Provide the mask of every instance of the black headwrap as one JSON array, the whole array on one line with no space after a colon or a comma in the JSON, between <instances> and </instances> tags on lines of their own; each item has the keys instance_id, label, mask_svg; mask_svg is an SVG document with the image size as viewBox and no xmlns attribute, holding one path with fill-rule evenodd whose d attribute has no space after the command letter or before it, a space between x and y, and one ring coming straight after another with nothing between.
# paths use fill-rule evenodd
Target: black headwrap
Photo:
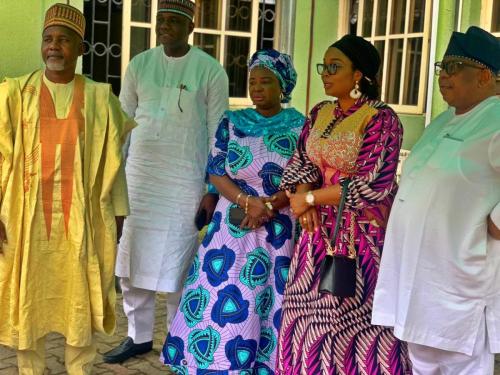
<instances>
[{"instance_id":1,"label":"black headwrap","mask_svg":"<svg viewBox=\"0 0 500 375\"><path fill-rule=\"evenodd\" d=\"M331 45L330 47L335 47L345 54L352 62L356 69L360 70L365 76L371 79L374 79L380 67L381 60L377 49L369 42L363 38L355 35L348 34L343 37Z\"/></svg>"}]
</instances>

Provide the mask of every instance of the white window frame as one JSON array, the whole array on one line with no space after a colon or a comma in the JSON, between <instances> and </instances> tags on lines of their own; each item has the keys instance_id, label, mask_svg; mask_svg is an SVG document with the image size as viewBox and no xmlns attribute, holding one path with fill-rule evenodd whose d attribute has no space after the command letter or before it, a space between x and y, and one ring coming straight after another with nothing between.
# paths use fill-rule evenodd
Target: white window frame
<instances>
[{"instance_id":1,"label":"white window frame","mask_svg":"<svg viewBox=\"0 0 500 375\"><path fill-rule=\"evenodd\" d=\"M189 43L193 45L194 37L194 33L199 33L219 36L220 40L219 47L219 61L222 66L224 66L225 54L226 37L232 36L239 37L245 37L250 39L250 48L249 55L256 51L257 46L258 24L259 0L251 0L252 12L251 18L253 21L249 32L226 30L226 18L227 2L230 0L219 0L219 8L221 11L221 22L220 29L195 28L189 39ZM246 97L229 97L229 103L231 107L240 107L252 105L252 103L247 93Z\"/></svg>"},{"instance_id":2,"label":"white window frame","mask_svg":"<svg viewBox=\"0 0 500 375\"><path fill-rule=\"evenodd\" d=\"M500 38L500 31L494 32L492 31L491 26L493 15L494 0L482 0L481 12L480 19L481 26L486 30L489 31L498 38Z\"/></svg>"},{"instance_id":3,"label":"white window frame","mask_svg":"<svg viewBox=\"0 0 500 375\"><path fill-rule=\"evenodd\" d=\"M132 0L123 0L122 42L122 51L121 72L122 82L124 77L127 66L130 60L130 52L131 30L132 27L137 27L149 29L150 33L150 44L149 48L152 48L156 46L156 31L155 33L157 8L158 0L151 0L151 22L142 22L132 21Z\"/></svg>"},{"instance_id":4,"label":"white window frame","mask_svg":"<svg viewBox=\"0 0 500 375\"><path fill-rule=\"evenodd\" d=\"M381 98L384 102L386 98L386 84L388 65L389 44L390 40L399 39L403 40L402 68L401 71L405 72L408 39L418 37L422 37L422 54L420 68L418 99L416 105L408 105L389 103L394 110L399 113L410 114L423 114L424 110L427 92L427 77L429 72L428 59L429 58L432 5L432 1L426 1L424 20L424 28L422 32L414 33L408 33L410 7L406 5L405 26L405 33L401 34L390 34L390 29L391 23L387 21L385 35L375 36L375 30L377 23L377 15L379 0L374 0L371 36L366 38L369 42L384 41L385 43L382 71L383 82L380 82L381 92ZM350 2L349 0L340 1L339 12L339 18L347 21L339 23L339 37L346 34L349 30ZM361 35L363 23L363 11L365 0L359 0L359 4L357 26L357 35ZM403 102L404 92L404 74L402 74L399 90L399 103ZM403 1L401 0L388 0L388 6L387 13L388 17L392 15L392 5L394 1Z\"/></svg>"},{"instance_id":5,"label":"white window frame","mask_svg":"<svg viewBox=\"0 0 500 375\"><path fill-rule=\"evenodd\" d=\"M246 37L250 39L250 48L249 55L253 54L257 49L258 21L260 0L249 0L252 5L252 20L251 30L246 32L226 30L226 12L228 0L219 0L219 9L221 9L221 22L220 29L195 28L189 39L189 43L193 45L194 37L194 33L198 33L216 35L220 37L219 52L219 61L224 67L226 37L231 36L242 37ZM157 0L151 0L151 22L140 22L132 21L132 0L123 0L122 54L121 70L123 79L126 68L130 60L130 48L131 28L134 27L149 29L150 35L150 48L156 47L156 35L155 30L156 26ZM229 101L230 107L244 107L252 105L252 103L247 92L246 97L230 97ZM275 38L274 43L275 47L279 43L282 36L278 35L278 27L280 20L282 2L287 0L277 1L275 12L276 12L275 27Z\"/></svg>"}]
</instances>

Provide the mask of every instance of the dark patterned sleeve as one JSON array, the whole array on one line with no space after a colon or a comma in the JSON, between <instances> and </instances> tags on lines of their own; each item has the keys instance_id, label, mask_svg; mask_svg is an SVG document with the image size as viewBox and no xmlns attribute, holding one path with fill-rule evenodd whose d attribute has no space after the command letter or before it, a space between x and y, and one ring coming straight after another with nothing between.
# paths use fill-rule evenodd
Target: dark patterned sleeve
<instances>
[{"instance_id":1,"label":"dark patterned sleeve","mask_svg":"<svg viewBox=\"0 0 500 375\"><path fill-rule=\"evenodd\" d=\"M318 168L309 158L306 151L306 143L317 116L318 111L329 102L322 102L313 108L306 119L301 133L298 140L297 147L293 155L289 161L283 173L279 189L283 191L286 190L296 192L296 185L310 183L316 185L320 184L321 178L321 174Z\"/></svg>"},{"instance_id":2,"label":"dark patterned sleeve","mask_svg":"<svg viewBox=\"0 0 500 375\"><path fill-rule=\"evenodd\" d=\"M403 134L403 127L397 115L390 108L386 107L379 110L367 127L365 133L364 140L357 159L358 171L349 184L349 189L346 201L346 206L356 209L362 209L369 206L375 205L387 197L396 188L396 178L395 178Z\"/></svg>"},{"instance_id":3,"label":"dark patterned sleeve","mask_svg":"<svg viewBox=\"0 0 500 375\"><path fill-rule=\"evenodd\" d=\"M221 120L219 124L214 137L211 143L210 154L209 152L206 171L207 175L206 178L208 182L208 175L222 176L226 175L225 164L227 154L229 138L229 121L228 116L224 115Z\"/></svg>"}]
</instances>

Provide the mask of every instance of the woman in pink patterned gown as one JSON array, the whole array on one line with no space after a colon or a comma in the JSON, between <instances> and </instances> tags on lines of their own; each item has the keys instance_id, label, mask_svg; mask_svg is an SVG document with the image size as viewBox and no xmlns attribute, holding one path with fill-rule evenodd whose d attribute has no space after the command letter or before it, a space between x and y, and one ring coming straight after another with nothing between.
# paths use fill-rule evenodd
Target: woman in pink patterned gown
<instances>
[{"instance_id":1,"label":"woman in pink patterned gown","mask_svg":"<svg viewBox=\"0 0 500 375\"><path fill-rule=\"evenodd\" d=\"M346 35L325 51L324 64L318 64L318 72L321 76L326 94L338 98L332 102L322 102L312 109L299 139L298 146L284 173L280 188L289 192L291 206L303 229L292 259L282 307L282 321L279 338L277 374L300 374L395 375L412 374L406 344L395 338L390 328L370 325L372 305L388 214L397 188L395 177L402 137L402 125L392 109L378 99L378 86L375 78L380 65L380 58L375 47L361 37ZM333 235L343 182L350 177L337 238L333 248L336 256L347 257L354 254L356 261L354 297L340 297L318 291L321 264ZM344 129L363 129L360 133L339 133L340 126Z\"/></svg>"}]
</instances>

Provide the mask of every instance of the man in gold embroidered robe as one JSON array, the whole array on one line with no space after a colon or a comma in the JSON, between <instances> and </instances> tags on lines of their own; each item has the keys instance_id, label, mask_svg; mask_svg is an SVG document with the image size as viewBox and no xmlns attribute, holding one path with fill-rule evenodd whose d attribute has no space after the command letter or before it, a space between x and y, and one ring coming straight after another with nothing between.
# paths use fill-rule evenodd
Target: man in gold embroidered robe
<instances>
[{"instance_id":1,"label":"man in gold embroidered robe","mask_svg":"<svg viewBox=\"0 0 500 375\"><path fill-rule=\"evenodd\" d=\"M85 19L80 11L68 5L56 4L47 11L43 33L42 54L46 69L25 76L7 80L0 85L0 343L17 349L20 374L43 374L45 366L44 339L49 332L58 332L66 338L65 363L69 374L89 374L96 351L93 336L95 332L113 333L115 325L114 272L117 232L129 210L124 170L122 165L121 146L134 124L122 111L118 100L111 92L109 85L97 83L75 73L77 59L82 54Z\"/></svg>"}]
</instances>

